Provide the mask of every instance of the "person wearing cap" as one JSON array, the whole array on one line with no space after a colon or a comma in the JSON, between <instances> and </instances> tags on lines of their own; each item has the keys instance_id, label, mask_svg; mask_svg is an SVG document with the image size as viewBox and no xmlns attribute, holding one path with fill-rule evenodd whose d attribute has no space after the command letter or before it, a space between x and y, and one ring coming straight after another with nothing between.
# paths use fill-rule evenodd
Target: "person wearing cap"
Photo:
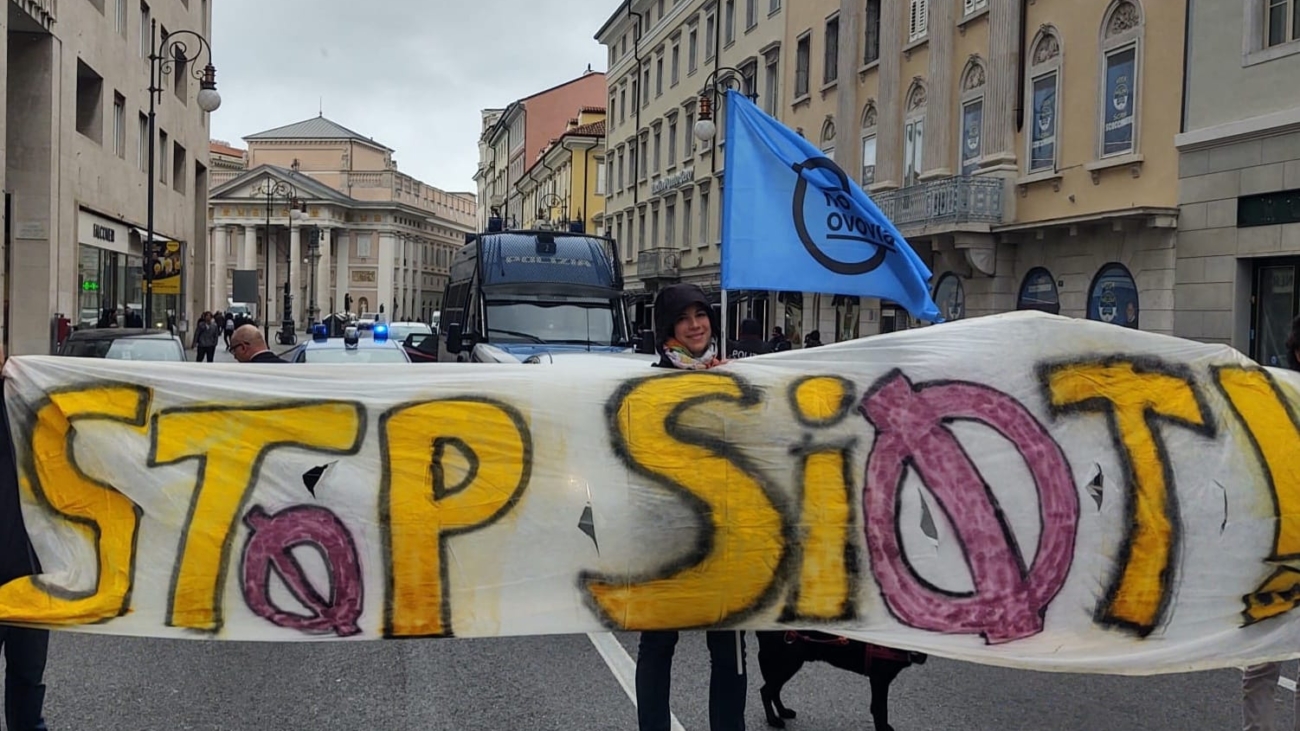
<instances>
[{"instance_id":1,"label":"person wearing cap","mask_svg":"<svg viewBox=\"0 0 1300 731\"><path fill-rule=\"evenodd\" d=\"M745 318L740 325L740 337L729 344L727 351L729 358L735 359L765 354L772 352L771 346L762 339L762 327L758 320L751 318Z\"/></svg>"},{"instance_id":2,"label":"person wearing cap","mask_svg":"<svg viewBox=\"0 0 1300 731\"><path fill-rule=\"evenodd\" d=\"M654 302L655 337L660 359L653 367L687 370L705 370L729 362L720 353L714 312L703 290L693 284L676 284L661 290ZM747 684L744 657L744 641L742 631L706 631L706 643L710 654L711 668L709 699L710 731L744 731ZM678 631L645 631L640 634L635 680L639 731L669 731L671 724L669 701L673 655L679 638Z\"/></svg>"}]
</instances>

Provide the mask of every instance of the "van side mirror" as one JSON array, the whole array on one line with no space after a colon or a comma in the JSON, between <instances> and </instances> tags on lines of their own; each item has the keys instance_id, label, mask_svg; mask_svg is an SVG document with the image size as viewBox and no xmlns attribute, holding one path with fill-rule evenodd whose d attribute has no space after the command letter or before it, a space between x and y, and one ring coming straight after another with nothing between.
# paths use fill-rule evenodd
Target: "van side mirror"
<instances>
[{"instance_id":1,"label":"van side mirror","mask_svg":"<svg viewBox=\"0 0 1300 731\"><path fill-rule=\"evenodd\" d=\"M447 330L447 340L446 347L448 352L454 354L459 354L464 350L463 333L463 325L460 323L453 323L448 325Z\"/></svg>"},{"instance_id":2,"label":"van side mirror","mask_svg":"<svg viewBox=\"0 0 1300 731\"><path fill-rule=\"evenodd\" d=\"M635 351L639 354L644 354L651 355L655 353L655 338L653 330L642 330L636 340L635 346Z\"/></svg>"}]
</instances>

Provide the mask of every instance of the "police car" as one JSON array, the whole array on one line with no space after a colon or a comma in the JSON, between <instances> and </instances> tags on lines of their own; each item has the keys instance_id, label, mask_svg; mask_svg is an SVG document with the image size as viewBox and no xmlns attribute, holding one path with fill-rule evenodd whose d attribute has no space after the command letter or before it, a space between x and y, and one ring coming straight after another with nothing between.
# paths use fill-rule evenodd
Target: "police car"
<instances>
[{"instance_id":1,"label":"police car","mask_svg":"<svg viewBox=\"0 0 1300 731\"><path fill-rule=\"evenodd\" d=\"M370 333L371 337L362 338L358 326L348 326L342 338L329 338L326 326L322 324L315 325L312 330L312 340L296 347L282 356L287 362L294 363L373 364L394 363L411 363L410 358L400 343L389 340L387 324L375 323Z\"/></svg>"}]
</instances>

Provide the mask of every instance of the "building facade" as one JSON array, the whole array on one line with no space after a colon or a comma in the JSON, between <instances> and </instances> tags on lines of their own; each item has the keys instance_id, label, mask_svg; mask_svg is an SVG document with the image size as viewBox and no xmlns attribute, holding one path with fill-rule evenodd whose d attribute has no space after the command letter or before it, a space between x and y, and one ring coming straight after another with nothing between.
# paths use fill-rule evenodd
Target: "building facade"
<instances>
[{"instance_id":1,"label":"building facade","mask_svg":"<svg viewBox=\"0 0 1300 731\"><path fill-rule=\"evenodd\" d=\"M1191 0L1190 7L1185 130L1175 139L1180 155L1180 214L1175 295L1175 335L1229 344L1265 365L1285 366L1285 342L1292 318L1300 313L1300 136L1300 3L1293 0Z\"/></svg>"},{"instance_id":2,"label":"building facade","mask_svg":"<svg viewBox=\"0 0 1300 731\"><path fill-rule=\"evenodd\" d=\"M209 1L147 3L136 0L97 0L57 3L52 0L7 3L0 15L0 59L5 59L0 115L0 189L4 189L2 275L5 305L0 336L9 354L49 354L55 341L55 317L64 316L72 326L95 326L107 310L116 310L121 323L125 308L140 311L144 306L143 266L148 217L150 53L156 38L187 29L208 37L212 10ZM177 255L167 260L182 271L165 286L155 286L153 324L165 324L170 314L183 331L201 308L206 284L200 275L208 253L202 245L209 183L208 116L197 105L198 84L182 65L162 76L156 106L154 240L179 243Z\"/></svg>"},{"instance_id":3,"label":"building facade","mask_svg":"<svg viewBox=\"0 0 1300 731\"><path fill-rule=\"evenodd\" d=\"M783 43L789 0L630 0L621 4L595 36L609 52L606 175L608 192L603 230L618 241L625 258L629 291L642 290L632 306L640 328L650 327L649 304L658 288L677 281L695 282L716 298L720 294L721 196L723 181L724 110L718 110L718 137L706 143L693 135L703 93L719 78L738 75L763 108L778 116L781 107ZM747 314L769 320L767 293L731 293L731 324Z\"/></svg>"},{"instance_id":4,"label":"building facade","mask_svg":"<svg viewBox=\"0 0 1300 731\"><path fill-rule=\"evenodd\" d=\"M492 166L495 150L491 145L487 134L493 129L505 109L481 109L481 128L479 140L479 151L478 164L474 177L477 194L477 230L481 231L486 230L489 211L488 201L498 192L494 187L499 181Z\"/></svg>"},{"instance_id":5,"label":"building facade","mask_svg":"<svg viewBox=\"0 0 1300 731\"><path fill-rule=\"evenodd\" d=\"M248 136L248 169L216 172L210 206L213 288L208 294L208 309L222 309L236 301L233 287L236 271L257 271L257 303L270 302L270 323L282 320L285 284L292 296L290 317L303 328L313 301L320 317L334 312L379 313L388 321L411 319L428 322L441 306L451 256L477 224L475 194L443 191L400 172L391 149L322 116ZM319 258L313 271L305 258L313 235L319 241ZM307 211L297 218L292 214L290 200L296 198ZM282 194L267 198L266 191L279 183ZM257 307L259 320L267 308Z\"/></svg>"},{"instance_id":6,"label":"building facade","mask_svg":"<svg viewBox=\"0 0 1300 731\"><path fill-rule=\"evenodd\" d=\"M527 171L537 159L540 152L567 129L569 121L576 110L592 107L603 107L606 87L605 74L593 71L589 66L583 75L511 103L496 115L494 110L483 110L484 119L495 116L495 120L480 138L480 161L478 179L481 192L479 204L488 210L488 215L501 217L509 226L518 227L535 212L526 211L521 186Z\"/></svg>"},{"instance_id":7,"label":"building facade","mask_svg":"<svg viewBox=\"0 0 1300 731\"><path fill-rule=\"evenodd\" d=\"M1026 3L1013 0L811 0L791 10L785 42L794 54L785 78L789 93L782 110L786 124L801 131L861 183L934 271L934 296L947 320L1022 309L1038 309L1166 333L1173 332L1177 155L1170 141L1179 129L1182 80L1184 3L1171 0L1117 0L1083 3ZM909 326L907 315L889 302L863 301L860 334Z\"/></svg>"},{"instance_id":8,"label":"building facade","mask_svg":"<svg viewBox=\"0 0 1300 731\"><path fill-rule=\"evenodd\" d=\"M571 230L601 235L601 224L603 220L605 189L605 109L596 107L587 107L580 110L577 117L570 120L568 129L544 148L520 182L520 190L523 196L524 226L528 228L550 227L559 230Z\"/></svg>"}]
</instances>

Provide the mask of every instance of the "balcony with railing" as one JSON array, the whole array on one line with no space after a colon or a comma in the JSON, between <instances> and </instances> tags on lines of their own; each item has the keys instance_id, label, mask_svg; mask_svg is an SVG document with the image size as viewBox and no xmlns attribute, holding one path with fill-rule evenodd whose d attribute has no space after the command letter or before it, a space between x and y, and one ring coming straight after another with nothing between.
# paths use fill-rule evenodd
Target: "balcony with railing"
<instances>
[{"instance_id":1,"label":"balcony with railing","mask_svg":"<svg viewBox=\"0 0 1300 731\"><path fill-rule=\"evenodd\" d=\"M47 31L51 31L57 19L57 0L13 0L14 4L24 11L37 23Z\"/></svg>"},{"instance_id":2,"label":"balcony with railing","mask_svg":"<svg viewBox=\"0 0 1300 731\"><path fill-rule=\"evenodd\" d=\"M1004 181L996 178L980 177L953 177L927 181L873 196L873 200L894 225L906 234L906 229L960 228L968 224L994 225L1004 222Z\"/></svg>"},{"instance_id":3,"label":"balcony with railing","mask_svg":"<svg viewBox=\"0 0 1300 731\"><path fill-rule=\"evenodd\" d=\"M652 248L638 254L637 263L636 278L643 282L660 281L658 282L675 281L679 278L680 252L675 248Z\"/></svg>"}]
</instances>

